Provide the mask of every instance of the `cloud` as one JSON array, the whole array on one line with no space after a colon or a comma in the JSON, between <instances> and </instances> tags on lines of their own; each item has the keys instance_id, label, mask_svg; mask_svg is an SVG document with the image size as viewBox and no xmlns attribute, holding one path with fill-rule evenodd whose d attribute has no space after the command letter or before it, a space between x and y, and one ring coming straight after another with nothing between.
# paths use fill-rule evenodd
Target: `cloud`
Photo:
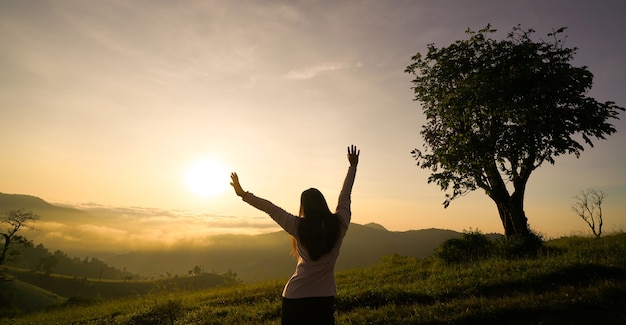
<instances>
[{"instance_id":1,"label":"cloud","mask_svg":"<svg viewBox=\"0 0 626 325\"><path fill-rule=\"evenodd\" d=\"M30 233L26 236L37 243L41 242L48 248L53 250L60 249L67 252L78 250L109 251L121 251L151 249L161 249L177 247L192 247L207 246L213 244L216 236L227 234L246 234L251 235L265 233L279 230L278 226L268 217L242 217L202 213L185 210L170 210L153 208L109 206L93 203L71 205L63 204L85 212L84 218L76 220L50 220L38 222L37 227L41 230Z\"/></svg>"},{"instance_id":2,"label":"cloud","mask_svg":"<svg viewBox=\"0 0 626 325\"><path fill-rule=\"evenodd\" d=\"M264 217L244 217L206 213L198 213L193 211L181 209L166 209L139 207L128 207L110 206L93 203L86 203L84 204L71 205L73 208L87 212L100 222L108 224L124 225L133 228L137 226L145 227L156 226L189 224L195 227L216 228L227 230L234 228L244 229L248 228L251 232L256 233L260 229L274 228L276 225L271 219ZM225 231L228 233L232 231Z\"/></svg>"},{"instance_id":3,"label":"cloud","mask_svg":"<svg viewBox=\"0 0 626 325\"><path fill-rule=\"evenodd\" d=\"M292 70L288 72L285 76L286 79L295 80L299 80L310 79L314 78L320 74L339 70L348 69L354 69L361 68L363 65L360 63L351 64L345 63L327 62L310 67L297 70Z\"/></svg>"},{"instance_id":4,"label":"cloud","mask_svg":"<svg viewBox=\"0 0 626 325\"><path fill-rule=\"evenodd\" d=\"M84 224L76 227L75 229L85 235L90 237L95 236L113 238L119 238L127 235L127 231L122 230L115 228L97 225L89 224Z\"/></svg>"},{"instance_id":5,"label":"cloud","mask_svg":"<svg viewBox=\"0 0 626 325\"><path fill-rule=\"evenodd\" d=\"M40 238L44 240L47 242L54 242L52 243L64 242L69 245L75 245L75 243L80 241L80 238L76 237L64 232L60 232L55 231L51 232L45 233L46 234Z\"/></svg>"},{"instance_id":6,"label":"cloud","mask_svg":"<svg viewBox=\"0 0 626 325\"><path fill-rule=\"evenodd\" d=\"M36 225L36 229L46 232L59 231L63 231L63 229L67 227L64 223L56 222L52 222L39 220Z\"/></svg>"}]
</instances>

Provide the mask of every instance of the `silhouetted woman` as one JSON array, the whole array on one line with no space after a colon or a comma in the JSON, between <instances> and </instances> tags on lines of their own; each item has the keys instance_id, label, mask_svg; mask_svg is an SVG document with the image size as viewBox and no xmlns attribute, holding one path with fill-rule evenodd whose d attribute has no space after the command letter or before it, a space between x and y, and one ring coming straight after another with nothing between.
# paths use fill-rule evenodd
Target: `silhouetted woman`
<instances>
[{"instance_id":1,"label":"silhouetted woman","mask_svg":"<svg viewBox=\"0 0 626 325\"><path fill-rule=\"evenodd\" d=\"M334 324L334 298L336 294L336 286L334 276L334 268L343 239L348 229L351 218L351 192L355 177L360 151L353 145L348 148L347 156L350 165L339 196L337 208L335 213L331 212L323 195L319 190L311 188L301 193L300 217L289 213L267 200L263 199L243 190L236 173L231 173L232 185L237 195L254 207L267 213L288 233L295 239L295 247L298 259L295 272L285 286L282 295L282 324Z\"/></svg>"}]
</instances>

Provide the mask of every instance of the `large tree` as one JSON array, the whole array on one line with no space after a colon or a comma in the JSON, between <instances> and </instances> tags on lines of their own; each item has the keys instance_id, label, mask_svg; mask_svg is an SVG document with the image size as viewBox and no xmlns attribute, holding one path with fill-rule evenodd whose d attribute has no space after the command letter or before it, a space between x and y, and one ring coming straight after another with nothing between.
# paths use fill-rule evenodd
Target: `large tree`
<instances>
[{"instance_id":1,"label":"large tree","mask_svg":"<svg viewBox=\"0 0 626 325\"><path fill-rule=\"evenodd\" d=\"M586 95L592 86L593 75L586 66L576 67L570 63L577 49L564 47L564 28L549 33L547 40L531 40L534 30L515 26L505 39L497 40L489 37L497 31L489 25L477 32L467 29L468 39L457 41L446 47L438 48L429 43L427 55L416 54L405 71L415 76L412 82L416 101L420 101L427 120L420 133L424 141L423 148L411 151L419 167L432 170L427 182L438 184L446 194L444 208L453 200L481 187L495 203L507 238L518 235L527 239L531 235L524 209L524 197L527 183L532 172L546 162L554 164L556 156L567 154L581 155L585 144L593 147L592 139L604 139L616 130L609 120L616 119L623 108L610 101L602 103Z\"/></svg>"},{"instance_id":2,"label":"large tree","mask_svg":"<svg viewBox=\"0 0 626 325\"><path fill-rule=\"evenodd\" d=\"M0 254L0 266L4 263L8 255L11 244L16 243L28 246L33 244L26 238L17 234L21 230L25 228L35 229L31 222L39 219L39 216L28 211L28 212L21 209L18 210L12 210L6 211L4 215L0 216L0 234L4 240L4 245Z\"/></svg>"}]
</instances>

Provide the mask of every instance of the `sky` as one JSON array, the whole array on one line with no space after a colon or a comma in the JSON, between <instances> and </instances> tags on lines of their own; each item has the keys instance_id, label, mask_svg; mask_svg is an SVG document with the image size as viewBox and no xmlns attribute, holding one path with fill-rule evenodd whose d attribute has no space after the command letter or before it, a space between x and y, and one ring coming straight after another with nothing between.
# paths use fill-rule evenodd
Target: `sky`
<instances>
[{"instance_id":1,"label":"sky","mask_svg":"<svg viewBox=\"0 0 626 325\"><path fill-rule=\"evenodd\" d=\"M423 147L419 132L426 120L411 91L411 76L403 71L417 52L425 53L429 42L441 47L466 37L465 29L479 30L489 23L499 31L494 37L503 38L515 25L535 29L538 38L560 27L568 27L565 46L580 48L572 64L588 67L595 77L591 97L626 107L626 43L624 39L626 3L622 1L250 1L120 1L14 1L0 0L0 181L1 193L34 195L52 203L96 211L127 210L126 224L85 220L80 229L125 234L146 210L159 219L145 235L181 237L220 232L261 233L278 229L267 216L242 202L228 186L230 171L238 172L243 188L297 214L300 192L313 186L321 190L333 207L347 169L346 147L354 143L362 151L352 198L353 223L376 222L393 231L432 228L503 233L496 206L480 189L454 201L448 208L443 208L444 194L437 185L426 183L430 171L418 168L410 150ZM620 121L613 121L617 133L585 150L579 160L572 156L558 157L555 165L544 164L530 176L524 207L531 227L548 237L591 233L587 225L573 212L574 196L591 187L609 194L603 204L605 232L626 230L626 116L622 112ZM208 181L198 184L202 167L209 170ZM193 215L194 223L179 218Z\"/></svg>"}]
</instances>

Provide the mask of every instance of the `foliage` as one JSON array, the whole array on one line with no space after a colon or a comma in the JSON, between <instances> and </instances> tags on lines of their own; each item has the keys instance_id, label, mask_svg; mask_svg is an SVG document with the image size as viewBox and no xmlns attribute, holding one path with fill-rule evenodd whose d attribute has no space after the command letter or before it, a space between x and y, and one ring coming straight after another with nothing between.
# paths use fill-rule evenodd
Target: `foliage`
<instances>
[{"instance_id":1,"label":"foliage","mask_svg":"<svg viewBox=\"0 0 626 325\"><path fill-rule=\"evenodd\" d=\"M31 223L39 219L41 217L31 212L21 209L17 210L7 210L4 215L0 216L0 224L2 227L7 226L7 228L0 229L0 234L4 240L4 245L0 254L0 265L4 264L8 256L13 257L15 256L9 249L13 242L26 246L32 246L32 243L24 237L17 234L17 233L24 228L31 229L35 229Z\"/></svg>"},{"instance_id":2,"label":"foliage","mask_svg":"<svg viewBox=\"0 0 626 325\"><path fill-rule=\"evenodd\" d=\"M441 244L435 251L434 256L447 264L465 263L478 261L490 258L516 259L525 258L533 258L547 254L548 250L541 235L531 230L527 236L512 236L499 238L492 240L478 230L474 230L470 230L463 233L461 238L450 239ZM551 251L555 253L556 249Z\"/></svg>"},{"instance_id":3,"label":"foliage","mask_svg":"<svg viewBox=\"0 0 626 325\"><path fill-rule=\"evenodd\" d=\"M117 279L141 279L142 277L136 274L110 266L100 259L93 257L69 257L65 252L58 250L51 253L43 244L38 244L37 246L25 247L20 248L20 258L9 262L7 265L37 271L42 270L48 273L54 272L61 274L84 278Z\"/></svg>"},{"instance_id":4,"label":"foliage","mask_svg":"<svg viewBox=\"0 0 626 325\"><path fill-rule=\"evenodd\" d=\"M40 264L43 269L45 274L49 276L52 272L53 268L58 264L58 260L55 256L51 255L45 257L41 259Z\"/></svg>"},{"instance_id":5,"label":"foliage","mask_svg":"<svg viewBox=\"0 0 626 325\"><path fill-rule=\"evenodd\" d=\"M455 199L481 187L496 204L507 236L529 236L527 220L523 210L523 204L527 181L533 171L545 162L554 164L556 156L573 153L578 158L586 145L593 146L592 139L603 139L617 131L609 120L618 118L619 111L625 111L613 102L599 102L587 95L592 85L593 75L586 67L573 67L570 62L578 49L564 47L563 27L548 34L548 40L534 41L531 37L534 31L516 26L503 41L489 38L496 30L488 26L476 32L468 29L469 39L458 41L440 49L429 43L427 55L416 54L405 71L416 77L412 80L415 100L420 101L427 120L420 133L424 141L424 150L414 149L412 153L419 167L433 171L427 181L436 183L446 193L445 208ZM508 184L513 187L511 193Z\"/></svg>"},{"instance_id":6,"label":"foliage","mask_svg":"<svg viewBox=\"0 0 626 325\"><path fill-rule=\"evenodd\" d=\"M608 194L600 190L592 189L581 191L580 195L574 196L575 202L572 208L578 216L586 222L596 237L600 237L602 233L603 222L602 203Z\"/></svg>"},{"instance_id":7,"label":"foliage","mask_svg":"<svg viewBox=\"0 0 626 325\"><path fill-rule=\"evenodd\" d=\"M503 238L496 241L496 255L506 259L529 258L540 256L547 253L547 249L544 244L543 237L539 234L529 229L529 234L526 236L519 236L515 235L508 238Z\"/></svg>"},{"instance_id":8,"label":"foliage","mask_svg":"<svg viewBox=\"0 0 626 325\"><path fill-rule=\"evenodd\" d=\"M544 254L536 258L511 260L494 257L469 263L445 265L434 258L421 259L397 255L385 257L381 263L368 267L339 272L336 277L339 290L336 301L337 311L337 324L536 324L592 323L620 324L626 315L626 233L603 236L599 239L575 237L547 241L545 246L560 254ZM21 316L11 320L13 324L45 324L49 323L98 324L137 324L159 314L162 325L173 320L175 324L278 324L280 317L280 295L285 279L211 289L194 293L174 290L159 291L146 296L73 307Z\"/></svg>"},{"instance_id":9,"label":"foliage","mask_svg":"<svg viewBox=\"0 0 626 325\"><path fill-rule=\"evenodd\" d=\"M449 264L454 263L471 262L489 258L493 255L495 246L494 243L478 230L474 231L470 230L462 234L461 238L455 238L447 240L435 251L435 256L440 259Z\"/></svg>"}]
</instances>

